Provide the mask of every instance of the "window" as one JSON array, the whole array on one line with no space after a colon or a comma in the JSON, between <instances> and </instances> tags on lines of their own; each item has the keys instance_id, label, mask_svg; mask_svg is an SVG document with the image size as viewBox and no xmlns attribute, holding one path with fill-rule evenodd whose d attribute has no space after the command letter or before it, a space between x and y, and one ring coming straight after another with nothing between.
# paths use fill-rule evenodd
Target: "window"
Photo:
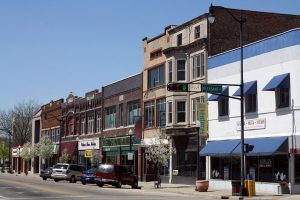
<instances>
[{"instance_id":1,"label":"window","mask_svg":"<svg viewBox=\"0 0 300 200\"><path fill-rule=\"evenodd\" d=\"M156 106L157 112L157 123L158 127L164 127L166 123L166 100L164 99L160 99L158 100L157 101L157 108Z\"/></svg>"},{"instance_id":2,"label":"window","mask_svg":"<svg viewBox=\"0 0 300 200\"><path fill-rule=\"evenodd\" d=\"M172 60L170 61L168 61L168 77L169 83L172 82Z\"/></svg>"},{"instance_id":3,"label":"window","mask_svg":"<svg viewBox=\"0 0 300 200\"><path fill-rule=\"evenodd\" d=\"M56 141L55 137L56 139L55 129L52 129L51 131L52 139L52 143L55 143Z\"/></svg>"},{"instance_id":4,"label":"window","mask_svg":"<svg viewBox=\"0 0 300 200\"><path fill-rule=\"evenodd\" d=\"M82 118L81 121L81 132L80 130L81 134L85 134L85 118Z\"/></svg>"},{"instance_id":5,"label":"window","mask_svg":"<svg viewBox=\"0 0 300 200\"><path fill-rule=\"evenodd\" d=\"M154 101L149 102L145 103L144 108L144 124L145 128L149 128L154 127Z\"/></svg>"},{"instance_id":6,"label":"window","mask_svg":"<svg viewBox=\"0 0 300 200\"><path fill-rule=\"evenodd\" d=\"M98 134L101 130L101 115L102 114L98 113L96 115L96 131Z\"/></svg>"},{"instance_id":7,"label":"window","mask_svg":"<svg viewBox=\"0 0 300 200\"><path fill-rule=\"evenodd\" d=\"M157 50L153 52L150 53L150 58L151 60L162 56L162 50L160 49L158 50Z\"/></svg>"},{"instance_id":8,"label":"window","mask_svg":"<svg viewBox=\"0 0 300 200\"><path fill-rule=\"evenodd\" d=\"M119 107L119 119L120 123L119 121L120 125L118 126L124 126L124 115L123 108L123 104L120 104Z\"/></svg>"},{"instance_id":9,"label":"window","mask_svg":"<svg viewBox=\"0 0 300 200\"><path fill-rule=\"evenodd\" d=\"M177 46L181 46L182 44L182 34L178 34L177 37Z\"/></svg>"},{"instance_id":10,"label":"window","mask_svg":"<svg viewBox=\"0 0 300 200\"><path fill-rule=\"evenodd\" d=\"M106 108L105 123L105 127L106 129L111 128L115 128L116 126L116 108L114 107L109 107L111 108Z\"/></svg>"},{"instance_id":11,"label":"window","mask_svg":"<svg viewBox=\"0 0 300 200\"><path fill-rule=\"evenodd\" d=\"M172 123L172 102L168 102L168 123Z\"/></svg>"},{"instance_id":12,"label":"window","mask_svg":"<svg viewBox=\"0 0 300 200\"><path fill-rule=\"evenodd\" d=\"M56 141L54 142L59 143L60 137L60 128L57 128L55 132L56 132Z\"/></svg>"},{"instance_id":13,"label":"window","mask_svg":"<svg viewBox=\"0 0 300 200\"><path fill-rule=\"evenodd\" d=\"M177 81L185 81L185 60L177 60Z\"/></svg>"},{"instance_id":14,"label":"window","mask_svg":"<svg viewBox=\"0 0 300 200\"><path fill-rule=\"evenodd\" d=\"M128 125L133 125L135 121L134 122L135 118L135 117L140 116L141 116L141 110L140 103L138 102L131 102L129 103L128 104Z\"/></svg>"},{"instance_id":15,"label":"window","mask_svg":"<svg viewBox=\"0 0 300 200\"><path fill-rule=\"evenodd\" d=\"M202 53L197 55L196 55L192 57L192 79L194 79L199 78L204 76L204 70L205 72L204 67L205 67L204 64L204 53Z\"/></svg>"},{"instance_id":16,"label":"window","mask_svg":"<svg viewBox=\"0 0 300 200\"><path fill-rule=\"evenodd\" d=\"M88 116L88 133L93 133L94 131L93 132L94 128L94 117L92 116Z\"/></svg>"},{"instance_id":17,"label":"window","mask_svg":"<svg viewBox=\"0 0 300 200\"><path fill-rule=\"evenodd\" d=\"M163 64L159 66L148 71L148 89L149 89L164 85L165 81L165 65Z\"/></svg>"},{"instance_id":18,"label":"window","mask_svg":"<svg viewBox=\"0 0 300 200\"><path fill-rule=\"evenodd\" d=\"M256 112L257 110L257 95L255 94L246 94L245 97L245 109L246 113L251 112Z\"/></svg>"},{"instance_id":19,"label":"window","mask_svg":"<svg viewBox=\"0 0 300 200\"><path fill-rule=\"evenodd\" d=\"M195 122L199 120L199 109L200 99L199 97L197 98L192 99L192 122Z\"/></svg>"},{"instance_id":20,"label":"window","mask_svg":"<svg viewBox=\"0 0 300 200\"><path fill-rule=\"evenodd\" d=\"M178 101L177 104L177 109L176 107L177 113L177 123L183 122L187 121L185 119L186 103L185 101Z\"/></svg>"},{"instance_id":21,"label":"window","mask_svg":"<svg viewBox=\"0 0 300 200\"><path fill-rule=\"evenodd\" d=\"M227 98L221 98L218 100L218 104L219 116L227 116L228 114L228 109L229 99Z\"/></svg>"},{"instance_id":22,"label":"window","mask_svg":"<svg viewBox=\"0 0 300 200\"><path fill-rule=\"evenodd\" d=\"M194 30L195 38L196 39L200 38L200 25L199 25L197 26L196 26Z\"/></svg>"},{"instance_id":23,"label":"window","mask_svg":"<svg viewBox=\"0 0 300 200\"><path fill-rule=\"evenodd\" d=\"M289 107L289 101L290 95L289 88L277 88L275 89L276 101L276 107L279 108Z\"/></svg>"}]
</instances>

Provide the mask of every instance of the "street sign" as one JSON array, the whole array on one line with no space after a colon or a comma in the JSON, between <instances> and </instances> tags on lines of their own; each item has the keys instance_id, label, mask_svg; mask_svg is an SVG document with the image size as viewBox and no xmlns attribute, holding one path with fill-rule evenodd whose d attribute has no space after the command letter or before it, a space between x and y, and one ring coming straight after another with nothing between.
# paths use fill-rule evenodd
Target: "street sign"
<instances>
[{"instance_id":1,"label":"street sign","mask_svg":"<svg viewBox=\"0 0 300 200\"><path fill-rule=\"evenodd\" d=\"M222 92L222 85L205 84L204 84L201 85L201 90L202 92L211 93L221 94Z\"/></svg>"},{"instance_id":2,"label":"street sign","mask_svg":"<svg viewBox=\"0 0 300 200\"><path fill-rule=\"evenodd\" d=\"M128 154L128 160L133 160L133 154L134 153L130 152Z\"/></svg>"}]
</instances>

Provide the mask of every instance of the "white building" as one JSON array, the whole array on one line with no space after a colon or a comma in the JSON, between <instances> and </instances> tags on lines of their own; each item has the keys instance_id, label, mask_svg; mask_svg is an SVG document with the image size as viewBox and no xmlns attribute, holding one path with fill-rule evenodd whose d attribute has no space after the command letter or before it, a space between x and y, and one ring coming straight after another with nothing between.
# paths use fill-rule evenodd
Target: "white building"
<instances>
[{"instance_id":1,"label":"white building","mask_svg":"<svg viewBox=\"0 0 300 200\"><path fill-rule=\"evenodd\" d=\"M299 138L300 112L300 94L299 90L300 68L300 29L294 29L250 44L244 47L245 125L245 143L254 145L254 149L246 155L246 174L251 174L256 181L256 192L280 193L300 193L300 142ZM219 189L231 189L231 180L240 180L240 100L213 95L209 95L209 139L206 146L201 150L200 155L207 156L207 163L206 172L210 183L210 188ZM208 83L240 84L240 49L235 49L212 57L208 58ZM230 86L226 88L223 85L223 94L239 97L239 87Z\"/></svg>"}]
</instances>

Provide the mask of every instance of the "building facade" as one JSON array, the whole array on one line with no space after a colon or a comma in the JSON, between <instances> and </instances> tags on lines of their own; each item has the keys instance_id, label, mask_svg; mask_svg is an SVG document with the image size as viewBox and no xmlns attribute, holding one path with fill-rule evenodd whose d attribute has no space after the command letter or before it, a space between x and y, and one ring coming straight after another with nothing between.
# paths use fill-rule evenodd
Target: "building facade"
<instances>
[{"instance_id":1,"label":"building facade","mask_svg":"<svg viewBox=\"0 0 300 200\"><path fill-rule=\"evenodd\" d=\"M31 142L33 146L39 143L41 138L41 109L33 116L32 121L32 133ZM40 160L39 156L35 156L32 160L31 168L31 172L34 173L39 173L40 171Z\"/></svg>"},{"instance_id":2,"label":"building facade","mask_svg":"<svg viewBox=\"0 0 300 200\"><path fill-rule=\"evenodd\" d=\"M254 145L254 149L246 154L246 159L245 173L251 175L256 182L256 192L282 193L300 193L299 174L300 159L298 150L299 132L296 127L300 122L300 113L299 109L300 101L300 96L297 89L299 73L298 67L300 63L300 29L294 29L244 46L244 76L245 116L244 120L245 130L245 144ZM201 150L200 155L207 156L207 177L210 182L210 187L217 189L231 189L231 180L240 180L240 153L241 149L240 142L240 124L240 101L215 95L208 96L209 104L209 140L205 148ZM217 83L240 84L240 64L239 49L235 49L208 58L208 82ZM239 97L240 93L239 87L223 87L223 94Z\"/></svg>"},{"instance_id":3,"label":"building facade","mask_svg":"<svg viewBox=\"0 0 300 200\"><path fill-rule=\"evenodd\" d=\"M103 100L102 104L103 110L103 117L102 121L103 125L103 133L101 139L101 148L102 162L105 163L126 165L130 167L132 171L140 177L141 175L141 151L140 144L142 135L141 128L141 119L142 111L141 113L142 97L142 73L141 73L102 87Z\"/></svg>"}]
</instances>

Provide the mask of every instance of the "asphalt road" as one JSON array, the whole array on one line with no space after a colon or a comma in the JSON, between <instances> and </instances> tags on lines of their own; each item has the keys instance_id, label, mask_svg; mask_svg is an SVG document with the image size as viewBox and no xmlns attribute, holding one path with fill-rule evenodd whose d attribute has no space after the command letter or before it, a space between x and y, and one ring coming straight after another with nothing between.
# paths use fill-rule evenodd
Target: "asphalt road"
<instances>
[{"instance_id":1,"label":"asphalt road","mask_svg":"<svg viewBox=\"0 0 300 200\"><path fill-rule=\"evenodd\" d=\"M40 177L28 176L20 175L18 176L10 174L0 174L0 200L3 199L29 200L46 199L66 199L70 200L72 199L76 200L81 199L92 199L127 200L164 200L195 199L199 199L199 197L168 193L160 192L147 191L138 189L133 189L129 186L124 186L120 189L110 186L105 186L101 188L96 185L83 185L79 182L75 183L70 183L66 181L55 182L52 180L43 181ZM207 200L210 198L207 196Z\"/></svg>"}]
</instances>

